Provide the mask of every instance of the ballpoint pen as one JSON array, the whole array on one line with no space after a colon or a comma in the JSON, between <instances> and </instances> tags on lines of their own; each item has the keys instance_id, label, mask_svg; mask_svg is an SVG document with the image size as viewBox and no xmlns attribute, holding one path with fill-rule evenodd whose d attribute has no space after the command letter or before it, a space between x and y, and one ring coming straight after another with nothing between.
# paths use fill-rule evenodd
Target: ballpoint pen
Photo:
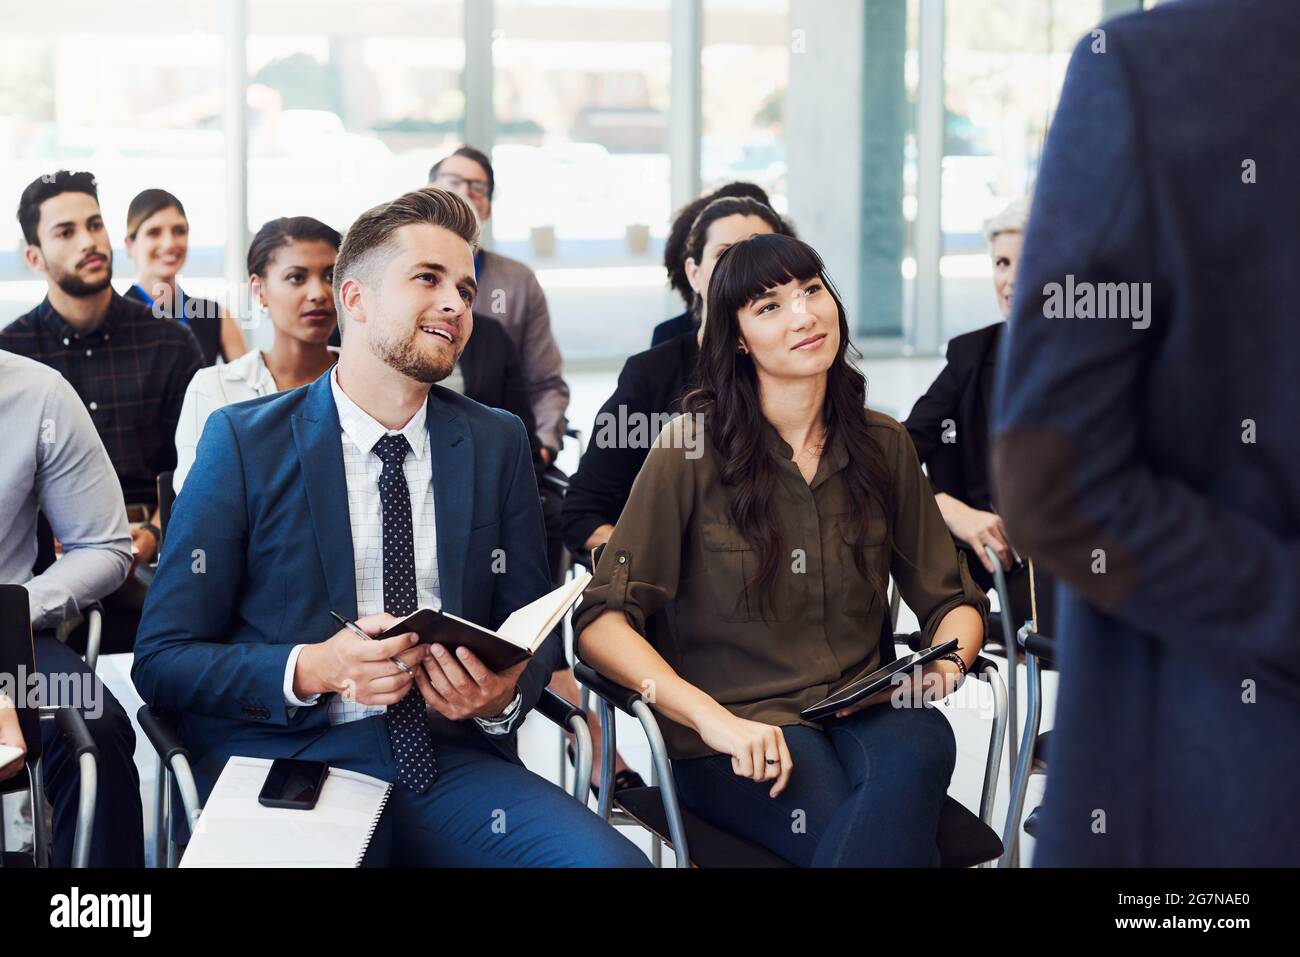
<instances>
[{"instance_id":1,"label":"ballpoint pen","mask_svg":"<svg viewBox=\"0 0 1300 957\"><path fill-rule=\"evenodd\" d=\"M336 612L331 609L330 613L332 617L346 628L361 638L370 641L378 640L363 630L354 622ZM412 674L411 669L403 662L396 658L388 659L394 664L403 672L407 674Z\"/></svg>"}]
</instances>

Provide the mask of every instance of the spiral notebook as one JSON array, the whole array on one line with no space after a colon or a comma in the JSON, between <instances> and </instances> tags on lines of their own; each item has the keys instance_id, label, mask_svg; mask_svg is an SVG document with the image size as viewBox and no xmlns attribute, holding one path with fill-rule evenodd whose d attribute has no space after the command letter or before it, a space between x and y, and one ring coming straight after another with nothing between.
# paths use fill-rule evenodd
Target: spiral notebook
<instances>
[{"instance_id":1,"label":"spiral notebook","mask_svg":"<svg viewBox=\"0 0 1300 957\"><path fill-rule=\"evenodd\" d=\"M315 807L310 810L265 807L257 800L272 763L269 759L234 756L228 760L202 811L179 867L360 867L392 789L392 784L363 774L330 767Z\"/></svg>"}]
</instances>

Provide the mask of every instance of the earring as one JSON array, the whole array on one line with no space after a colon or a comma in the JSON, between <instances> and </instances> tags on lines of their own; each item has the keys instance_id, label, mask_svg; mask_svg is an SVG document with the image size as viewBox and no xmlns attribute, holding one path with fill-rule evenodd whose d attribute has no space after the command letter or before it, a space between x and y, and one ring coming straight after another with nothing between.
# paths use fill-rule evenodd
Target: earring
<instances>
[{"instance_id":1,"label":"earring","mask_svg":"<svg viewBox=\"0 0 1300 957\"><path fill-rule=\"evenodd\" d=\"M737 353L741 355L748 355L748 351L745 345L741 344L737 350Z\"/></svg>"}]
</instances>

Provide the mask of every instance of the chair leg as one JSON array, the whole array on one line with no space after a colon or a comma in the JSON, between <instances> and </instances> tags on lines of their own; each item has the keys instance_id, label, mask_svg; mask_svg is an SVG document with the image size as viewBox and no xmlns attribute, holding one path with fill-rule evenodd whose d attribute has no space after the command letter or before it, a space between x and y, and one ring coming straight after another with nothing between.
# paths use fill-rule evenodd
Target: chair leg
<instances>
[{"instance_id":1,"label":"chair leg","mask_svg":"<svg viewBox=\"0 0 1300 957\"><path fill-rule=\"evenodd\" d=\"M103 618L102 611L98 608L92 608L89 612L87 618L87 641L84 659L93 674L97 669L97 662L100 652L102 638Z\"/></svg>"},{"instance_id":2,"label":"chair leg","mask_svg":"<svg viewBox=\"0 0 1300 957\"><path fill-rule=\"evenodd\" d=\"M174 757L171 769L176 781L187 823L188 829L192 832L198 821L201 809L197 787L187 758L181 754Z\"/></svg>"},{"instance_id":3,"label":"chair leg","mask_svg":"<svg viewBox=\"0 0 1300 957\"><path fill-rule=\"evenodd\" d=\"M652 867L656 869L661 869L663 865L663 853L664 841L656 834L652 832L651 837L652 841L650 854ZM658 768L653 762L650 771L650 787L655 788L660 788L661 784Z\"/></svg>"},{"instance_id":4,"label":"chair leg","mask_svg":"<svg viewBox=\"0 0 1300 957\"><path fill-rule=\"evenodd\" d=\"M1027 712L1026 723L1012 781L1008 813L1003 836L1004 852L998 867L1018 867L1019 833L1021 817L1023 813L1034 747L1041 718L1041 672L1037 656L1026 655Z\"/></svg>"},{"instance_id":5,"label":"chair leg","mask_svg":"<svg viewBox=\"0 0 1300 957\"><path fill-rule=\"evenodd\" d=\"M168 769L160 754L158 759L154 793L154 867L163 868L167 866L167 844L170 825L167 815L167 795L169 787Z\"/></svg>"},{"instance_id":6,"label":"chair leg","mask_svg":"<svg viewBox=\"0 0 1300 957\"><path fill-rule=\"evenodd\" d=\"M993 807L999 782L1001 758L1004 749L1007 730L1007 693L1005 685L997 672L990 669L981 676L981 680L987 682L994 697L994 717L991 732L983 787L980 806L980 819L986 825L992 825Z\"/></svg>"},{"instance_id":7,"label":"chair leg","mask_svg":"<svg viewBox=\"0 0 1300 957\"><path fill-rule=\"evenodd\" d=\"M985 545L985 552L992 564L995 589L999 597L1001 612L999 616L1008 663L1008 712L1011 731L1009 761L1014 768L1017 763L1017 747L1016 730L1018 726L1017 670L1018 660L1018 646L1013 636L1010 597L1003 568L997 555L991 546Z\"/></svg>"},{"instance_id":8,"label":"chair leg","mask_svg":"<svg viewBox=\"0 0 1300 957\"><path fill-rule=\"evenodd\" d=\"M648 704L641 698L632 703L632 709L641 723L650 745L654 769L658 777L658 785L663 802L678 868L690 868L689 848L670 763L659 727Z\"/></svg>"},{"instance_id":9,"label":"chair leg","mask_svg":"<svg viewBox=\"0 0 1300 957\"><path fill-rule=\"evenodd\" d=\"M97 799L97 765L95 755L91 753L83 753L79 759L80 781L78 810L72 860L72 867L86 869L89 865L90 850L94 832L94 822Z\"/></svg>"},{"instance_id":10,"label":"chair leg","mask_svg":"<svg viewBox=\"0 0 1300 957\"><path fill-rule=\"evenodd\" d=\"M169 768L165 777L166 788L163 796L164 818L168 824L164 836L165 848L163 866L168 869L176 867L177 863L176 846L172 836L173 832L171 818L173 801L172 796L172 776Z\"/></svg>"},{"instance_id":11,"label":"chair leg","mask_svg":"<svg viewBox=\"0 0 1300 957\"><path fill-rule=\"evenodd\" d=\"M569 725L575 737L575 759L573 795L583 806L587 806L590 790L591 775L593 763L591 733L586 721L583 717L574 717Z\"/></svg>"},{"instance_id":12,"label":"chair leg","mask_svg":"<svg viewBox=\"0 0 1300 957\"><path fill-rule=\"evenodd\" d=\"M613 707L603 697L597 696L602 736L600 787L597 812L602 819L609 821L612 805L616 744L615 714Z\"/></svg>"},{"instance_id":13,"label":"chair leg","mask_svg":"<svg viewBox=\"0 0 1300 957\"><path fill-rule=\"evenodd\" d=\"M46 827L45 810L46 801L43 777L43 758L38 758L31 766L31 784L33 831L33 848L35 864L39 868L46 868L50 866L51 859L50 836Z\"/></svg>"},{"instance_id":14,"label":"chair leg","mask_svg":"<svg viewBox=\"0 0 1300 957\"><path fill-rule=\"evenodd\" d=\"M1007 728L1006 699L1006 688L999 675L992 673L988 679L995 698L995 711L993 725L990 735L989 753L986 762L985 777L981 796L980 821L992 830L996 831L993 822L993 809L1000 780L1000 769L1003 750L1006 746ZM999 859L993 858L976 866L983 869L996 867Z\"/></svg>"}]
</instances>

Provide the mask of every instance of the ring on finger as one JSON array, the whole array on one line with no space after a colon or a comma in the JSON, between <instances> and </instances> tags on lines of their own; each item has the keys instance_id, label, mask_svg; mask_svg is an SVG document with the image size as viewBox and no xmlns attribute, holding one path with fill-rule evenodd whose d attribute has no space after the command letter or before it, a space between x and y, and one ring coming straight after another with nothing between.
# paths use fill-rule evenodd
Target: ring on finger
<instances>
[{"instance_id":1,"label":"ring on finger","mask_svg":"<svg viewBox=\"0 0 1300 957\"><path fill-rule=\"evenodd\" d=\"M396 665L402 673L409 675L413 674L412 670L403 662L400 659L394 658L390 660Z\"/></svg>"}]
</instances>

